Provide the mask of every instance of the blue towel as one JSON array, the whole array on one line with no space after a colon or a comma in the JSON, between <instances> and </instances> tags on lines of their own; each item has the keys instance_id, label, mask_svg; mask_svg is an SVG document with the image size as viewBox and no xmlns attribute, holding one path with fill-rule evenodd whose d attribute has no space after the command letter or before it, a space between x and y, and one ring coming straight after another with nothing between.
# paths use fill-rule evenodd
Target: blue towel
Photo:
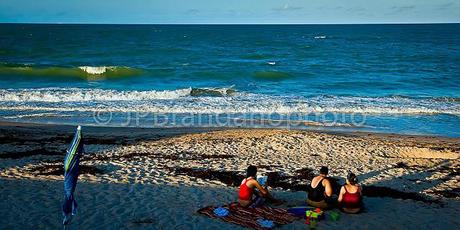
<instances>
[{"instance_id":1,"label":"blue towel","mask_svg":"<svg viewBox=\"0 0 460 230\"><path fill-rule=\"evenodd\" d=\"M273 221L261 219L258 219L257 222L261 227L266 228L273 228L274 226L274 225Z\"/></svg>"},{"instance_id":2,"label":"blue towel","mask_svg":"<svg viewBox=\"0 0 460 230\"><path fill-rule=\"evenodd\" d=\"M229 211L225 208L219 207L214 209L214 214L219 217L224 217L228 215L229 213Z\"/></svg>"}]
</instances>

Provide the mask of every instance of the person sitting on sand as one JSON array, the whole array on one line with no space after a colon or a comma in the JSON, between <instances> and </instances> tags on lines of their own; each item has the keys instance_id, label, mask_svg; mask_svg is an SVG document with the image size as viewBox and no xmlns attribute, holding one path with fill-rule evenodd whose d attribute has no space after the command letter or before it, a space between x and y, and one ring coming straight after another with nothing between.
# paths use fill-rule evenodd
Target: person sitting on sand
<instances>
[{"instance_id":1,"label":"person sitting on sand","mask_svg":"<svg viewBox=\"0 0 460 230\"><path fill-rule=\"evenodd\" d=\"M361 211L362 207L362 195L360 185L359 187L357 176L353 173L350 172L347 177L346 184L342 186L338 199L339 205L342 211L348 213L357 213Z\"/></svg>"},{"instance_id":2,"label":"person sitting on sand","mask_svg":"<svg viewBox=\"0 0 460 230\"><path fill-rule=\"evenodd\" d=\"M257 166L249 166L247 169L247 176L242 182L239 189L239 204L244 207L255 207L259 206L264 203L265 198L269 198L271 197L267 189L260 185L256 178L257 170ZM260 196L254 191L255 187L260 192ZM253 194L256 196L253 198Z\"/></svg>"},{"instance_id":3,"label":"person sitting on sand","mask_svg":"<svg viewBox=\"0 0 460 230\"><path fill-rule=\"evenodd\" d=\"M328 203L325 201L328 199L332 196L333 190L332 192L332 187L330 181L327 179L328 169L325 165L320 168L320 174L312 179L311 183L308 187L308 194L307 201L308 205L319 208L323 208L324 209L329 207Z\"/></svg>"}]
</instances>

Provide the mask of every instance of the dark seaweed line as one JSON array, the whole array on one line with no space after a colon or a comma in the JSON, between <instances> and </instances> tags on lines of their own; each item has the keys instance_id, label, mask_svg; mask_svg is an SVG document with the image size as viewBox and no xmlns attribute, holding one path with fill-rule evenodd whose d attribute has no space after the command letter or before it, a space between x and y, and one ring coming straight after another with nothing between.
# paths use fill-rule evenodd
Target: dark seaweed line
<instances>
[{"instance_id":1,"label":"dark seaweed line","mask_svg":"<svg viewBox=\"0 0 460 230\"><path fill-rule=\"evenodd\" d=\"M0 136L0 144L11 144L22 145L26 142L29 143L33 142L38 144L47 143L70 143L72 140L74 134L66 136L58 136L43 138L31 138L11 136ZM119 137L121 138L107 138L87 137L87 135L84 139L84 144L93 144L116 145L127 145L142 141L145 141L145 139L130 139ZM148 140L157 140L161 139L161 136L153 138L149 138Z\"/></svg>"},{"instance_id":2,"label":"dark seaweed line","mask_svg":"<svg viewBox=\"0 0 460 230\"><path fill-rule=\"evenodd\" d=\"M313 170L308 168L304 168L296 171L296 175L292 176L287 176L277 172L272 172L268 173L267 184L271 187L294 191L306 191L307 185L306 183L301 183L301 181L308 182L314 177ZM206 169L180 168L169 168L177 175L184 175L207 180L216 180L220 181L228 186L238 187L241 183L244 177L240 172L232 171L218 171ZM382 186L363 186L362 191L364 196L369 197L388 197L396 199L407 199L429 203L442 203L438 200L431 199L425 195L413 192L406 192ZM340 185L337 178L330 178L333 188L334 193L337 195L340 190Z\"/></svg>"},{"instance_id":3,"label":"dark seaweed line","mask_svg":"<svg viewBox=\"0 0 460 230\"><path fill-rule=\"evenodd\" d=\"M36 149L28 151L21 152L17 152L5 153L0 154L0 159L7 159L5 158L16 159L23 158L38 155L57 156L59 156L57 155L64 156L65 152L65 150L61 152L59 151L50 151L44 148L39 148L41 149Z\"/></svg>"},{"instance_id":4,"label":"dark seaweed line","mask_svg":"<svg viewBox=\"0 0 460 230\"><path fill-rule=\"evenodd\" d=\"M64 174L64 168L62 164L53 164L49 165L42 165L36 166L28 170L29 171L34 174L39 175L46 175L44 176L54 175L58 176ZM92 175L103 174L105 170L102 170L94 166L86 165L80 165L80 174L88 174Z\"/></svg>"},{"instance_id":5,"label":"dark seaweed line","mask_svg":"<svg viewBox=\"0 0 460 230\"><path fill-rule=\"evenodd\" d=\"M133 160L137 157L144 157L161 159L178 160L193 160L216 159L228 159L235 158L235 155L227 155L197 154L189 152L180 152L176 154L165 154L151 153L147 153L133 152L135 153L130 153L122 155L106 156L108 155L84 155L82 160L97 160L101 161L116 160L122 160L120 159L129 160Z\"/></svg>"}]
</instances>

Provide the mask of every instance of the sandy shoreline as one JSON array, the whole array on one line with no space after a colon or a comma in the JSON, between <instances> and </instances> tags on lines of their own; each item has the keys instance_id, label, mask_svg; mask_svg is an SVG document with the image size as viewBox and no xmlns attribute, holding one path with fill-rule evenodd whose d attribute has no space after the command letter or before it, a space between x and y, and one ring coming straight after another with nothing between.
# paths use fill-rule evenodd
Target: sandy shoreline
<instances>
[{"instance_id":1,"label":"sandy shoreline","mask_svg":"<svg viewBox=\"0 0 460 230\"><path fill-rule=\"evenodd\" d=\"M77 197L81 207L79 219L75 225L79 228L109 228L111 219L116 215L115 226L121 228L132 227L165 229L176 228L199 228L205 225L210 228L232 228L236 226L196 215L195 211L202 206L223 204L234 200L237 188L232 186L249 164L259 165L261 173L275 173L279 179L275 189L277 195L290 201L285 205L299 205L305 196L305 192L293 192L305 184L320 165L329 165L332 176L340 182L350 169L357 173L362 184L369 187L365 200L367 211L359 216L344 216L340 222L321 223L321 227L339 228L344 222L353 226L377 227L390 221L395 228L409 223L411 228L437 228L459 226L460 202L460 138L452 138L364 133L339 133L290 130L258 129L236 129L182 128L160 129L84 127L86 155L82 159L83 170L78 187ZM58 125L41 125L10 123L0 123L0 181L2 210L10 210L0 222L0 226L17 227L21 218L31 218L30 225L54 228L59 227L61 215L59 209L62 196L62 158L75 127ZM304 228L302 221L284 227L286 228ZM388 188L389 194L378 194L378 188ZM30 217L26 210L34 210Z\"/></svg>"}]
</instances>

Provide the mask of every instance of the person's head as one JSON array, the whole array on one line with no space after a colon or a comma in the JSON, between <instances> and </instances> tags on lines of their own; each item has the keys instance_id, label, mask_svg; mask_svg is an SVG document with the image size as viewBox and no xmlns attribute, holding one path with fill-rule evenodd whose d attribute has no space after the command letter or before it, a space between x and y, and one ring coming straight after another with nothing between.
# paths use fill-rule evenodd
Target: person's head
<instances>
[{"instance_id":1,"label":"person's head","mask_svg":"<svg viewBox=\"0 0 460 230\"><path fill-rule=\"evenodd\" d=\"M328 174L328 167L324 166L321 167L319 172L321 173L319 174L326 175Z\"/></svg>"},{"instance_id":2,"label":"person's head","mask_svg":"<svg viewBox=\"0 0 460 230\"><path fill-rule=\"evenodd\" d=\"M257 167L252 165L248 167L247 170L247 177L256 177L257 171Z\"/></svg>"},{"instance_id":3,"label":"person's head","mask_svg":"<svg viewBox=\"0 0 460 230\"><path fill-rule=\"evenodd\" d=\"M356 185L358 182L357 176L354 173L350 172L349 173L347 176L347 183L352 185Z\"/></svg>"}]
</instances>

